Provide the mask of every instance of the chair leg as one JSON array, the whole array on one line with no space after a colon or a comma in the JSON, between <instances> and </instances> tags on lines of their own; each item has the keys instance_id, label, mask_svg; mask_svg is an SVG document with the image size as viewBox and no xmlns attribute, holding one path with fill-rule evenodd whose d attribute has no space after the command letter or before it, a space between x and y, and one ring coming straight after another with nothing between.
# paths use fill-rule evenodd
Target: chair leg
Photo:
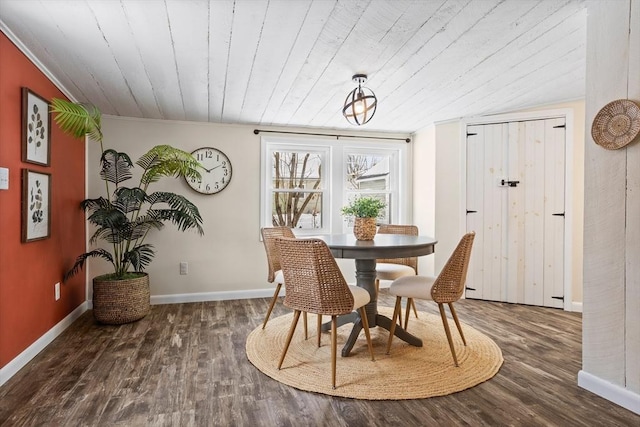
<instances>
[{"instance_id":1,"label":"chair leg","mask_svg":"<svg viewBox=\"0 0 640 427\"><path fill-rule=\"evenodd\" d=\"M306 341L308 338L308 334L307 317L307 312L303 312L303 317L304 331L304 335Z\"/></svg>"},{"instance_id":2,"label":"chair leg","mask_svg":"<svg viewBox=\"0 0 640 427\"><path fill-rule=\"evenodd\" d=\"M287 352L291 341L295 331L300 315L301 311L295 309L294 314L290 328L285 345L278 366L278 370L280 370Z\"/></svg>"},{"instance_id":3,"label":"chair leg","mask_svg":"<svg viewBox=\"0 0 640 427\"><path fill-rule=\"evenodd\" d=\"M379 279L376 278L375 281L375 285L376 295L380 294L379 293L379 285L380 283Z\"/></svg>"},{"instance_id":4,"label":"chair leg","mask_svg":"<svg viewBox=\"0 0 640 427\"><path fill-rule=\"evenodd\" d=\"M456 367L459 367L456 354L452 338L447 319L443 303L438 303L439 310L442 318L443 324L450 348L454 361Z\"/></svg>"},{"instance_id":5,"label":"chair leg","mask_svg":"<svg viewBox=\"0 0 640 427\"><path fill-rule=\"evenodd\" d=\"M333 315L331 318L331 353L332 361L331 359L332 375L332 385L333 389L336 389L336 365L337 343L337 316Z\"/></svg>"},{"instance_id":6,"label":"chair leg","mask_svg":"<svg viewBox=\"0 0 640 427\"><path fill-rule=\"evenodd\" d=\"M317 316L317 343L318 349L321 345L321 336L322 330L321 332L322 322L322 316L323 315L319 314Z\"/></svg>"},{"instance_id":7,"label":"chair leg","mask_svg":"<svg viewBox=\"0 0 640 427\"><path fill-rule=\"evenodd\" d=\"M373 361L375 360L373 350L370 334L369 325L367 316L366 311L364 306L362 306L359 310L363 325L371 358L372 362Z\"/></svg>"},{"instance_id":8,"label":"chair leg","mask_svg":"<svg viewBox=\"0 0 640 427\"><path fill-rule=\"evenodd\" d=\"M275 291L271 301L266 315L263 324L262 329L265 329L266 325L274 307L278 297L282 284L278 283Z\"/></svg>"},{"instance_id":9,"label":"chair leg","mask_svg":"<svg viewBox=\"0 0 640 427\"><path fill-rule=\"evenodd\" d=\"M452 316L456 324L458 330L462 339L463 343L466 347L467 344L460 323L453 305L454 304L450 302L448 305L452 314Z\"/></svg>"},{"instance_id":10,"label":"chair leg","mask_svg":"<svg viewBox=\"0 0 640 427\"><path fill-rule=\"evenodd\" d=\"M415 300L412 300L411 306L412 306L414 313L416 318L418 318L418 314L415 302Z\"/></svg>"},{"instance_id":11,"label":"chair leg","mask_svg":"<svg viewBox=\"0 0 640 427\"><path fill-rule=\"evenodd\" d=\"M407 330L408 328L408 322L410 314L411 308L411 307L414 302L413 298L408 298L407 301L405 310L405 314L404 329Z\"/></svg>"},{"instance_id":12,"label":"chair leg","mask_svg":"<svg viewBox=\"0 0 640 427\"><path fill-rule=\"evenodd\" d=\"M400 315L401 303L401 297L397 295L396 300L396 305L395 303L393 318L391 323L391 327L389 333L389 338L388 340L386 354L389 355L391 346L395 331L396 323Z\"/></svg>"}]
</instances>

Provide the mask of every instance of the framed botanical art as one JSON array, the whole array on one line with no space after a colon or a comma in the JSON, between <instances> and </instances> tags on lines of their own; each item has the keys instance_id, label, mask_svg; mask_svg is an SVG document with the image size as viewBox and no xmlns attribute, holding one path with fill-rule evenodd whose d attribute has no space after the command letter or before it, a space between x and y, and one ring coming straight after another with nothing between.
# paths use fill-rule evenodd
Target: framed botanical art
<instances>
[{"instance_id":1,"label":"framed botanical art","mask_svg":"<svg viewBox=\"0 0 640 427\"><path fill-rule=\"evenodd\" d=\"M28 242L48 238L50 234L51 194L51 178L50 174L26 169L22 169L22 187L23 191L22 200L22 242Z\"/></svg>"},{"instance_id":2,"label":"framed botanical art","mask_svg":"<svg viewBox=\"0 0 640 427\"><path fill-rule=\"evenodd\" d=\"M49 105L48 101L24 86L22 89L22 161L47 166L49 166L50 160L50 146L51 116L49 112Z\"/></svg>"}]
</instances>

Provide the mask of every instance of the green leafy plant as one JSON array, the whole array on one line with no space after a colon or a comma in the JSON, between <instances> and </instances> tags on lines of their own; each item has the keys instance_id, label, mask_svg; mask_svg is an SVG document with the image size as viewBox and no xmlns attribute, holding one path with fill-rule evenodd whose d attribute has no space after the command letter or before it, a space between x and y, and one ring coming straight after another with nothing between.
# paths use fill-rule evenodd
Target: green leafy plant
<instances>
[{"instance_id":1,"label":"green leafy plant","mask_svg":"<svg viewBox=\"0 0 640 427\"><path fill-rule=\"evenodd\" d=\"M105 196L81 201L81 208L88 213L88 221L97 228L89 240L93 244L102 239L111 246L111 251L103 248L98 248L78 256L73 267L64 275L64 281L79 272L89 257L100 257L113 265L113 272L107 276L111 279L129 278L133 273L142 273L156 255L153 246L145 242L150 230L161 230L166 222L172 223L181 231L194 229L203 236L202 219L197 207L183 196L174 193L161 191L150 192L150 186L164 177L183 177L200 179L200 165L191 154L168 145L157 145L134 162L143 170L137 186L128 187L121 184L133 178L134 163L127 154L111 149L104 149L101 125L101 113L97 108L60 99L52 99L52 108L56 122L63 131L76 137L88 136L101 144L100 175L105 184Z\"/></svg>"},{"instance_id":2,"label":"green leafy plant","mask_svg":"<svg viewBox=\"0 0 640 427\"><path fill-rule=\"evenodd\" d=\"M359 197L352 200L348 205L343 207L341 211L343 215L364 218L376 218L380 216L382 210L386 207L386 203L375 197Z\"/></svg>"}]
</instances>

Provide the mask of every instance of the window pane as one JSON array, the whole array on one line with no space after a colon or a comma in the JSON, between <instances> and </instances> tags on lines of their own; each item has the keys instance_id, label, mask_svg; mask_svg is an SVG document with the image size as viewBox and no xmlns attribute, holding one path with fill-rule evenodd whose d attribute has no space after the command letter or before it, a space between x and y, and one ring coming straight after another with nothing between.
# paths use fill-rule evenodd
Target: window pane
<instances>
[{"instance_id":1,"label":"window pane","mask_svg":"<svg viewBox=\"0 0 640 427\"><path fill-rule=\"evenodd\" d=\"M367 193L365 197L373 197L378 199L382 201L386 204L386 207L380 211L380 215L377 219L377 224L386 224L390 223L389 217L391 198L390 194L386 193ZM347 196L349 203L353 200L357 198L364 196L358 193L351 193ZM354 217L345 217L346 225L349 227L353 226L354 222Z\"/></svg>"},{"instance_id":2,"label":"window pane","mask_svg":"<svg viewBox=\"0 0 640 427\"><path fill-rule=\"evenodd\" d=\"M347 156L346 173L347 182L345 184L347 191L360 190L380 190L384 191L390 189L389 180L390 176L389 156L376 154L350 154Z\"/></svg>"},{"instance_id":3,"label":"window pane","mask_svg":"<svg viewBox=\"0 0 640 427\"><path fill-rule=\"evenodd\" d=\"M322 193L300 192L272 192L273 199L272 222L273 226L286 226L299 229L317 229L322 228Z\"/></svg>"},{"instance_id":4,"label":"window pane","mask_svg":"<svg viewBox=\"0 0 640 427\"><path fill-rule=\"evenodd\" d=\"M287 151L277 151L273 153L272 188L277 189L321 189L321 169L322 159L320 153Z\"/></svg>"}]
</instances>

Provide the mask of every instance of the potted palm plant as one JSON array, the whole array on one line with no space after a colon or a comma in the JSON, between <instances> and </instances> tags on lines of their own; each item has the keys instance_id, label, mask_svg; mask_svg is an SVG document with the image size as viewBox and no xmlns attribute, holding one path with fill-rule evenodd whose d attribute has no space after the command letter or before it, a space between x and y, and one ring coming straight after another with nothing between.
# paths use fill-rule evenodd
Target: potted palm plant
<instances>
[{"instance_id":1,"label":"potted palm plant","mask_svg":"<svg viewBox=\"0 0 640 427\"><path fill-rule=\"evenodd\" d=\"M100 240L107 244L78 256L74 264L64 276L64 281L81 271L87 258L95 257L108 261L113 267L113 272L93 278L93 307L95 320L108 324L121 324L139 320L150 312L149 276L144 271L155 255L154 247L145 241L151 230L160 230L167 221L182 231L193 229L203 235L202 220L197 207L183 196L169 192L159 191L151 192L149 188L163 177L183 177L200 179L199 164L191 154L168 145L155 146L136 161L142 172L137 185L128 187L122 184L133 178L134 163L126 153L104 148L101 126L101 113L97 108L60 99L52 99L52 111L55 115L55 121L63 131L76 137L87 136L100 143L101 152L100 165L100 176L105 185L105 196L81 201L81 207L88 215L88 221L96 227L89 241L93 244Z\"/></svg>"},{"instance_id":2,"label":"potted palm plant","mask_svg":"<svg viewBox=\"0 0 640 427\"><path fill-rule=\"evenodd\" d=\"M353 232L357 240L373 240L376 233L376 220L381 214L386 205L382 200L374 197L358 197L350 201L348 205L343 207L341 211L343 215L355 217Z\"/></svg>"}]
</instances>

